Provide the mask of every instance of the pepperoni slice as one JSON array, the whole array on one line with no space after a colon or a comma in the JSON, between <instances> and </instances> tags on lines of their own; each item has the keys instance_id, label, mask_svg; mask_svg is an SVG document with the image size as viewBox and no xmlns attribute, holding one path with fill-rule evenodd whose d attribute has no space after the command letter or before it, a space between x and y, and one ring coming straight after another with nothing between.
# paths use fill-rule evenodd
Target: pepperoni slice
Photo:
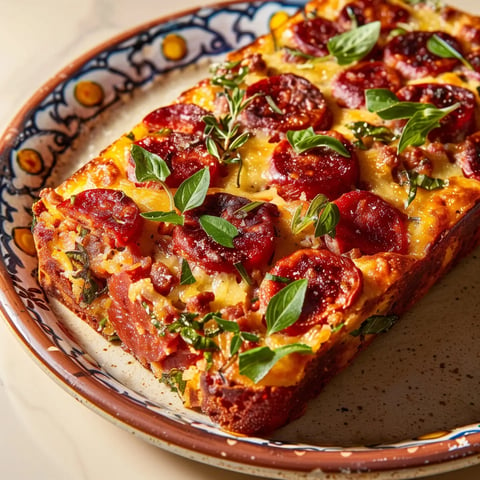
<instances>
[{"instance_id":1,"label":"pepperoni slice","mask_svg":"<svg viewBox=\"0 0 480 480\"><path fill-rule=\"evenodd\" d=\"M216 193L207 196L202 206L186 212L184 225L175 227L172 244L174 253L202 267L209 272L236 272L235 264L241 263L248 272L256 268L262 268L270 259L274 253L275 243L275 219L278 215L277 207L273 204L265 203L252 211L245 213L238 210L249 203L248 199L225 193ZM234 248L224 247L208 236L199 223L199 217L206 214L221 217L231 223L238 229L239 233L233 240Z\"/></svg>"},{"instance_id":2,"label":"pepperoni slice","mask_svg":"<svg viewBox=\"0 0 480 480\"><path fill-rule=\"evenodd\" d=\"M376 0L356 0L345 5L339 13L338 22L344 30L350 30L353 26L352 17L357 25L363 25L378 20L381 22L382 30L385 31L395 28L400 23L408 23L410 16L408 10L396 4L379 2Z\"/></svg>"},{"instance_id":3,"label":"pepperoni slice","mask_svg":"<svg viewBox=\"0 0 480 480\"><path fill-rule=\"evenodd\" d=\"M187 104L179 103L159 108L148 114L143 120L150 131L157 130L166 129L189 134L202 134L206 126L202 118L210 112L194 104Z\"/></svg>"},{"instance_id":4,"label":"pepperoni slice","mask_svg":"<svg viewBox=\"0 0 480 480\"><path fill-rule=\"evenodd\" d=\"M393 93L402 86L401 79L397 72L380 61L375 62L363 62L353 66L343 71L334 79L332 93L335 99L340 106L354 109L364 107L365 105L365 89L389 88Z\"/></svg>"},{"instance_id":5,"label":"pepperoni slice","mask_svg":"<svg viewBox=\"0 0 480 480\"><path fill-rule=\"evenodd\" d=\"M108 317L118 336L127 348L132 353L144 364L160 361L177 350L179 342L178 334L174 334L167 332L163 335L159 335L157 328L152 324L152 319L145 308L139 300L131 301L129 295L129 287L133 282L127 273L123 272L117 275L112 275L108 282L108 291L112 301L108 310Z\"/></svg>"},{"instance_id":6,"label":"pepperoni slice","mask_svg":"<svg viewBox=\"0 0 480 480\"><path fill-rule=\"evenodd\" d=\"M326 131L317 133L330 136L340 140L350 153L350 157L345 157L327 147L316 147L300 154L296 153L287 140L282 140L276 147L270 160L269 179L270 185L276 186L279 194L283 198L288 200L297 199L304 195L307 200L311 200L318 194L322 193L332 200L349 190L358 183L359 175L359 167L357 157L351 144L342 135L335 131Z\"/></svg>"},{"instance_id":7,"label":"pepperoni slice","mask_svg":"<svg viewBox=\"0 0 480 480\"><path fill-rule=\"evenodd\" d=\"M473 68L476 73L480 73L480 48L474 48L466 57L467 60ZM468 73L468 71L465 72Z\"/></svg>"},{"instance_id":8,"label":"pepperoni slice","mask_svg":"<svg viewBox=\"0 0 480 480\"><path fill-rule=\"evenodd\" d=\"M217 159L209 153L203 140L199 136L190 134L175 132L170 132L165 134L153 136L148 136L135 143L146 150L159 156L166 162L170 169L171 173L167 178L165 183L170 187L175 188L179 186L182 182L201 169L208 167L210 171L210 181L211 185L215 184L220 174L220 165ZM128 176L132 181L136 182L134 161L131 157L128 172ZM149 186L153 182L147 182Z\"/></svg>"},{"instance_id":9,"label":"pepperoni slice","mask_svg":"<svg viewBox=\"0 0 480 480\"><path fill-rule=\"evenodd\" d=\"M351 191L343 195L334 202L340 210L340 219L337 225L335 238L325 237L326 244L329 249L338 254L345 253L353 249L359 249L362 254L370 255L382 252L393 252L403 254L408 253L408 246L407 223L405 216L398 210L380 197L373 193L365 191Z\"/></svg>"},{"instance_id":10,"label":"pepperoni slice","mask_svg":"<svg viewBox=\"0 0 480 480\"><path fill-rule=\"evenodd\" d=\"M455 157L456 161L460 166L465 177L480 180L480 133L477 132L467 137L458 147L458 151Z\"/></svg>"},{"instance_id":11,"label":"pepperoni slice","mask_svg":"<svg viewBox=\"0 0 480 480\"><path fill-rule=\"evenodd\" d=\"M405 86L397 92L397 97L403 101L429 103L439 108L447 107L459 102L461 106L449 114L440 121L440 127L431 131L428 138L432 141L447 142L457 142L462 140L473 130L475 122L475 116L476 100L474 94L470 91L464 88L448 84L441 84L429 83Z\"/></svg>"},{"instance_id":12,"label":"pepperoni slice","mask_svg":"<svg viewBox=\"0 0 480 480\"><path fill-rule=\"evenodd\" d=\"M336 23L321 17L317 17L297 23L292 26L293 41L297 49L304 54L317 57L323 57L329 53L327 46L328 40L341 32Z\"/></svg>"},{"instance_id":13,"label":"pepperoni slice","mask_svg":"<svg viewBox=\"0 0 480 480\"><path fill-rule=\"evenodd\" d=\"M250 104L242 113L242 121L250 129L258 128L273 132L285 132L289 130L300 130L311 126L315 129L324 130L330 128L332 121L332 115L327 105L325 98L318 88L305 78L292 74L282 74L260 80L247 88L246 98L254 97Z\"/></svg>"},{"instance_id":14,"label":"pepperoni slice","mask_svg":"<svg viewBox=\"0 0 480 480\"><path fill-rule=\"evenodd\" d=\"M297 322L281 332L290 335L300 335L315 325L327 323L329 315L342 312L352 304L362 291L363 281L361 273L350 258L337 255L325 249L316 250L312 249L302 249L278 261L269 273L292 281L305 278L309 281L301 315ZM261 308L266 309L270 299L287 284L283 281L265 279L260 286L259 297Z\"/></svg>"},{"instance_id":15,"label":"pepperoni slice","mask_svg":"<svg viewBox=\"0 0 480 480\"><path fill-rule=\"evenodd\" d=\"M387 44L384 49L384 62L390 67L397 69L402 76L408 79L416 79L428 76L436 76L441 73L451 71L455 66L459 64L459 60L452 58L442 58L429 51L427 44L428 40L435 34L441 38L454 48L458 52L462 53L462 47L456 39L447 33L440 32L414 31L398 35L392 38Z\"/></svg>"},{"instance_id":16,"label":"pepperoni slice","mask_svg":"<svg viewBox=\"0 0 480 480\"><path fill-rule=\"evenodd\" d=\"M100 188L83 191L59 204L58 209L63 213L75 219L80 223L88 228L98 231L104 232L108 237L113 237L116 246L124 246L138 237L141 231L142 224L142 220L139 209L133 200L123 192L118 190Z\"/></svg>"}]
</instances>

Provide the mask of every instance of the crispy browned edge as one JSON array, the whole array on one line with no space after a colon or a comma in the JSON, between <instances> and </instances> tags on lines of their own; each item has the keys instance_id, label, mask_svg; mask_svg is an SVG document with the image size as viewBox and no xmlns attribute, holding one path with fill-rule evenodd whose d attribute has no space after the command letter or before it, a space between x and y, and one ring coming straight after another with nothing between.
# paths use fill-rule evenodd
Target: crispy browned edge
<instances>
[{"instance_id":1,"label":"crispy browned edge","mask_svg":"<svg viewBox=\"0 0 480 480\"><path fill-rule=\"evenodd\" d=\"M321 349L316 357L310 362L304 377L298 384L289 387L236 385L228 383L218 372L207 372L202 374L198 402L201 406L201 410L224 429L242 434L265 433L276 429L303 414L309 400L318 395L328 382L343 369L374 339L375 335L355 336L346 333ZM445 274L463 257L473 250L480 242L480 203L479 202L450 230L439 234L425 258L412 263L410 257L397 257L401 264L403 258L408 266L399 266L406 270L401 279L393 284L386 293L392 307L390 313L400 315L411 308L430 288L439 278ZM97 320L88 314L75 302L69 281L63 277L57 264L50 256L48 245L49 232L45 230L45 226L37 224L34 228L44 230L37 245L39 261L39 279L47 295L56 298L91 326L96 328ZM449 263L444 263L447 253L451 255Z\"/></svg>"}]
</instances>

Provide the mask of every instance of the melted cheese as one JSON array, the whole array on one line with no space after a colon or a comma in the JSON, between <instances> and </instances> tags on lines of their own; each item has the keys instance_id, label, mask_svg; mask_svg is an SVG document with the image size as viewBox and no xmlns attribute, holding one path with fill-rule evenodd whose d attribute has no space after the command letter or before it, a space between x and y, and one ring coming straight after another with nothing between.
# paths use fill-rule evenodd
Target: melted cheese
<instances>
[{"instance_id":1,"label":"melted cheese","mask_svg":"<svg viewBox=\"0 0 480 480\"><path fill-rule=\"evenodd\" d=\"M453 227L480 200L480 182L464 179L460 168L441 155L432 155L433 176L450 180L445 188L430 192L418 189L416 200L406 209L407 187L393 181L391 167L378 148L358 152L361 182L368 185L369 189L409 216L410 251L408 256L385 254L357 258L353 261L363 273L363 293L359 300L342 314L333 314L327 325L314 327L301 337L289 337L279 333L262 338L259 344L275 348L290 343L300 342L311 346L314 352L322 352L340 334L332 333L332 327L345 323L344 331L351 331L370 315L388 313L392 300L385 294L419 259L424 258L439 236ZM142 212L170 210L169 197L162 189L140 188L126 178L131 135L125 135L53 191L44 192L42 198L48 212L42 213L42 221L50 225L61 223L64 217L55 209L58 202L88 188L104 187L122 190L135 201ZM241 148L242 164L239 188L237 184L238 166L231 167L220 189L232 194L274 203L279 208L278 239L274 262L300 248L319 247L321 242L308 229L300 235L293 235L290 225L294 211L302 202L287 202L278 195L275 188L268 188L269 158L276 145L260 132ZM378 115L362 110L339 109L331 94L332 79L342 68L333 60L301 64L285 63L278 45L289 46L292 41L288 23L274 31L275 42L270 34L230 57L234 60L250 53L262 53L269 73L291 72L308 79L320 88L334 117L334 127L349 139L354 140L348 123L359 121L380 124ZM129 292L130 299L148 298L155 306L155 313L160 315L164 308L186 304L190 298L206 291L216 294L210 308L214 311L237 304L249 305L253 294L252 287L232 274L222 273L211 275L194 266L195 283L191 285L176 285L167 298L155 292L149 278L133 283ZM155 222L147 221L139 249L155 255L154 260L163 263L178 277L182 261L168 251L168 236L162 237ZM311 357L295 354L282 358L262 381L261 385L290 385L300 381ZM82 285L72 274L72 263L66 252L74 248L79 235L65 224L61 226L52 243L50 254L67 274L77 299ZM411 29L442 30L456 35L462 23L449 22L429 8L415 8L397 2L412 12ZM202 82L179 97L181 101L188 101L213 111L218 89L212 88L208 82ZM325 18L336 19L339 10L351 0L317 0L309 4L306 10L315 10ZM429 81L459 85L476 92L477 83L449 72L436 78L420 79L421 83ZM215 360L217 367L224 367L232 335L226 334L218 337L222 352ZM248 311L245 321L257 334L265 331L261 313ZM101 258L107 272L114 273L129 259ZM238 375L238 367L232 363L223 372L233 380L247 384L252 382ZM140 139L149 132L141 123L132 130L134 138ZM255 71L247 76L246 83L251 84L263 76ZM455 251L453 246L444 259L446 265ZM303 18L298 14L293 21Z\"/></svg>"}]
</instances>

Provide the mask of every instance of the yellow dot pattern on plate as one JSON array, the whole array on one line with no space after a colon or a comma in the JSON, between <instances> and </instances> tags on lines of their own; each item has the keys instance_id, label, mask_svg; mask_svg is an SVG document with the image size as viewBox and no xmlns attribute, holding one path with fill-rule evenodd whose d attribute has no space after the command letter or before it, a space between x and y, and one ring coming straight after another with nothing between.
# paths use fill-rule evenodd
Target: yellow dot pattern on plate
<instances>
[{"instance_id":1,"label":"yellow dot pattern on plate","mask_svg":"<svg viewBox=\"0 0 480 480\"><path fill-rule=\"evenodd\" d=\"M30 174L34 175L39 174L43 170L44 166L43 160L39 152L33 149L23 149L18 151L16 158L18 164L22 170Z\"/></svg>"},{"instance_id":2,"label":"yellow dot pattern on plate","mask_svg":"<svg viewBox=\"0 0 480 480\"><path fill-rule=\"evenodd\" d=\"M74 94L75 99L83 106L88 107L93 107L102 104L104 97L104 92L102 86L96 82L83 80L79 82L75 87Z\"/></svg>"},{"instance_id":3,"label":"yellow dot pattern on plate","mask_svg":"<svg viewBox=\"0 0 480 480\"><path fill-rule=\"evenodd\" d=\"M430 440L434 439L439 438L448 434L450 432L446 431L436 431L438 432L434 432L420 436L417 438L420 440Z\"/></svg>"},{"instance_id":4,"label":"yellow dot pattern on plate","mask_svg":"<svg viewBox=\"0 0 480 480\"><path fill-rule=\"evenodd\" d=\"M287 20L288 20L289 16L285 11L279 11L277 12L271 16L270 20L269 25L271 31L276 29L283 25Z\"/></svg>"},{"instance_id":5,"label":"yellow dot pattern on plate","mask_svg":"<svg viewBox=\"0 0 480 480\"><path fill-rule=\"evenodd\" d=\"M162 43L162 52L165 58L169 60L176 61L183 59L187 55L188 49L186 41L183 37L177 34L168 34L164 39Z\"/></svg>"},{"instance_id":6,"label":"yellow dot pattern on plate","mask_svg":"<svg viewBox=\"0 0 480 480\"><path fill-rule=\"evenodd\" d=\"M33 236L29 227L15 227L13 230L13 239L16 246L25 253L31 256L35 256L36 252L33 239Z\"/></svg>"}]
</instances>

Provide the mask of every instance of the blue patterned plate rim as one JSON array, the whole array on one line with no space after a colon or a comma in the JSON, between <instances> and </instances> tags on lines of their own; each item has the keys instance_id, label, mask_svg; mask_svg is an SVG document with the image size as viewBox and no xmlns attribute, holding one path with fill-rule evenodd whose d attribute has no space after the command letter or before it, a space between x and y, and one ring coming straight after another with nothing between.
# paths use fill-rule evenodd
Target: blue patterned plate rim
<instances>
[{"instance_id":1,"label":"blue patterned plate rim","mask_svg":"<svg viewBox=\"0 0 480 480\"><path fill-rule=\"evenodd\" d=\"M153 21L123 33L81 56L38 90L13 119L0 140L0 247L3 260L0 264L0 312L23 345L48 374L80 401L122 427L167 450L215 465L273 478L319 478L323 475L335 474L335 478L348 477L352 473L374 472L396 478L405 478L429 465L438 473L476 462L480 452L480 424L473 424L421 439L414 439L394 444L351 447L298 444L229 434L202 420L190 422L174 414L166 413L135 392L131 392L102 371L62 328L52 312L35 278L36 262L29 232L31 221L30 206L45 185L60 156L68 152L86 124L117 104L121 99L166 74L195 64L205 58L214 58L242 44L247 44L259 33L266 32L273 14L279 10L292 13L303 4L303 0L278 0L260 2L236 1L188 11ZM162 54L152 59L144 46L154 47Z\"/></svg>"}]
</instances>

